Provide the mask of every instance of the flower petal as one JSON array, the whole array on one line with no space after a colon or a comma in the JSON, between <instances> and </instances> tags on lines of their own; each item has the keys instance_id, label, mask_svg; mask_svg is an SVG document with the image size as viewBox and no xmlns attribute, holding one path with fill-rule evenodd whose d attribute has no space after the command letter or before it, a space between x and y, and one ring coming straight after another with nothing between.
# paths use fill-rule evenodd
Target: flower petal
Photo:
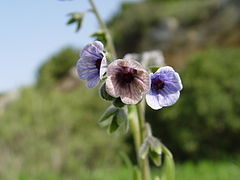
<instances>
[{"instance_id":1,"label":"flower petal","mask_svg":"<svg viewBox=\"0 0 240 180\"><path fill-rule=\"evenodd\" d=\"M180 91L182 88L182 83L178 73L174 72L168 72L166 75L165 73L166 77L165 75L163 82L164 80L165 87L163 88L167 88L169 92L173 93L177 91Z\"/></svg>"},{"instance_id":2,"label":"flower petal","mask_svg":"<svg viewBox=\"0 0 240 180\"><path fill-rule=\"evenodd\" d=\"M164 66L166 67L159 68L157 72L153 74L156 76L160 76L158 77L163 81L165 86L164 88L170 93L175 93L177 91L183 90L181 89L183 88L182 83L179 74L176 72L175 72L173 68L169 66Z\"/></svg>"},{"instance_id":3,"label":"flower petal","mask_svg":"<svg viewBox=\"0 0 240 180\"><path fill-rule=\"evenodd\" d=\"M147 93L150 89L151 85L150 80L151 82L150 77L150 76L148 72L144 70L138 70L137 73L138 75L136 77L136 81L140 84L138 85L142 87L138 87L142 89L143 93Z\"/></svg>"},{"instance_id":4,"label":"flower petal","mask_svg":"<svg viewBox=\"0 0 240 180\"><path fill-rule=\"evenodd\" d=\"M77 71L79 76L81 80L86 80L90 78L88 77L93 75L91 74L95 74L98 75L98 69L96 69L95 65L92 60L91 58L83 57L84 58L80 58L80 59L77 63Z\"/></svg>"},{"instance_id":5,"label":"flower petal","mask_svg":"<svg viewBox=\"0 0 240 180\"><path fill-rule=\"evenodd\" d=\"M131 85L129 84L126 88L122 88L121 90L121 94L120 97L123 103L128 104L136 104L142 99L142 95L141 90L137 88L133 85Z\"/></svg>"},{"instance_id":6,"label":"flower petal","mask_svg":"<svg viewBox=\"0 0 240 180\"><path fill-rule=\"evenodd\" d=\"M98 58L102 58L103 51L104 47L102 43L99 41L95 41L95 42L87 44L83 49L80 56L81 57L85 56Z\"/></svg>"},{"instance_id":7,"label":"flower petal","mask_svg":"<svg viewBox=\"0 0 240 180\"><path fill-rule=\"evenodd\" d=\"M118 59L109 64L107 71L107 76L112 76L113 75L114 76L115 75L117 70L119 69L119 65L118 64L120 60L121 60L123 59Z\"/></svg>"},{"instance_id":8,"label":"flower petal","mask_svg":"<svg viewBox=\"0 0 240 180\"><path fill-rule=\"evenodd\" d=\"M109 76L106 81L106 90L108 94L112 96L117 98L118 97L120 96L120 90L118 84L115 82L114 77L115 76Z\"/></svg>"},{"instance_id":9,"label":"flower petal","mask_svg":"<svg viewBox=\"0 0 240 180\"><path fill-rule=\"evenodd\" d=\"M105 54L101 62L100 71L100 78L101 80L107 71L107 60L105 56Z\"/></svg>"},{"instance_id":10,"label":"flower petal","mask_svg":"<svg viewBox=\"0 0 240 180\"><path fill-rule=\"evenodd\" d=\"M99 78L99 74L98 76L99 73L95 71L93 71L89 73L88 71L88 73L87 79L86 80L88 81L94 78L98 78L97 77Z\"/></svg>"},{"instance_id":11,"label":"flower petal","mask_svg":"<svg viewBox=\"0 0 240 180\"><path fill-rule=\"evenodd\" d=\"M166 66L159 68L156 72L166 73L171 72L175 72L173 68L169 66Z\"/></svg>"},{"instance_id":12,"label":"flower petal","mask_svg":"<svg viewBox=\"0 0 240 180\"><path fill-rule=\"evenodd\" d=\"M157 110L162 108L162 106L160 106L157 96L157 95L150 94L146 94L146 102L152 109Z\"/></svg>"},{"instance_id":13,"label":"flower petal","mask_svg":"<svg viewBox=\"0 0 240 180\"><path fill-rule=\"evenodd\" d=\"M96 68L95 63L96 63L96 59L92 57L84 56L82 57L78 60L78 64L83 66L86 67L91 67L94 68L92 67Z\"/></svg>"},{"instance_id":14,"label":"flower petal","mask_svg":"<svg viewBox=\"0 0 240 180\"><path fill-rule=\"evenodd\" d=\"M78 70L79 78L82 80L86 80L91 79L92 76L98 76L98 70L96 69L91 69L93 70L89 69L80 69Z\"/></svg>"},{"instance_id":15,"label":"flower petal","mask_svg":"<svg viewBox=\"0 0 240 180\"><path fill-rule=\"evenodd\" d=\"M98 76L94 76L94 77L88 80L87 85L88 88L95 88L98 84L99 80L100 80Z\"/></svg>"},{"instance_id":16,"label":"flower petal","mask_svg":"<svg viewBox=\"0 0 240 180\"><path fill-rule=\"evenodd\" d=\"M129 67L137 69L143 69L143 67L138 61L134 60L127 59L123 59L118 61L118 65L121 66Z\"/></svg>"},{"instance_id":17,"label":"flower petal","mask_svg":"<svg viewBox=\"0 0 240 180\"><path fill-rule=\"evenodd\" d=\"M108 70L108 76L113 75L115 74L117 69L120 67L126 67L135 68L136 70L140 69L142 70L143 68L141 64L136 61L127 59L118 59L114 61L110 64L109 63Z\"/></svg>"},{"instance_id":18,"label":"flower petal","mask_svg":"<svg viewBox=\"0 0 240 180\"><path fill-rule=\"evenodd\" d=\"M178 90L176 93L170 94L160 94L156 95L157 99L158 99L159 105L163 107L170 106L176 103L177 100L179 99L180 93Z\"/></svg>"}]
</instances>

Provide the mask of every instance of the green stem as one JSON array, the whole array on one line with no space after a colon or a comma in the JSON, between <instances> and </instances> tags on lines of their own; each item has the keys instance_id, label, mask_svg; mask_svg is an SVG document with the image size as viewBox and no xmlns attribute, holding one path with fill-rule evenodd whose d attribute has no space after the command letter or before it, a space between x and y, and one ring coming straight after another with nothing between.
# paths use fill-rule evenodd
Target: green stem
<instances>
[{"instance_id":1,"label":"green stem","mask_svg":"<svg viewBox=\"0 0 240 180\"><path fill-rule=\"evenodd\" d=\"M138 167L140 168L141 172L142 180L151 180L149 164L147 156L145 159L141 159L139 155L139 151L141 146L143 143L145 136L145 120L142 107L142 104L137 104L139 105L134 105L128 106L129 114L129 118L131 130L133 135L136 152L136 154L138 162Z\"/></svg>"},{"instance_id":2,"label":"green stem","mask_svg":"<svg viewBox=\"0 0 240 180\"><path fill-rule=\"evenodd\" d=\"M146 131L145 127L146 129L145 122L145 115L144 117L145 113L143 107L145 106L145 102L143 100L142 102L136 105L137 112L138 116L139 125L141 140L141 144L143 144L145 136L146 136ZM140 166L143 179L144 180L151 180L150 170L148 157L144 158L146 159L141 159L140 162Z\"/></svg>"},{"instance_id":3,"label":"green stem","mask_svg":"<svg viewBox=\"0 0 240 180\"><path fill-rule=\"evenodd\" d=\"M128 108L128 116L130 124L131 131L133 136L134 142L138 163L140 166L140 159L138 155L138 150L140 149L141 145L141 140L139 124L138 120L137 116L138 117L136 109L136 106L132 105L129 105Z\"/></svg>"},{"instance_id":4,"label":"green stem","mask_svg":"<svg viewBox=\"0 0 240 180\"><path fill-rule=\"evenodd\" d=\"M94 13L97 19L99 24L103 31L105 31L107 40L107 46L108 50L112 53L113 58L116 59L116 53L112 38L112 37L109 30L108 29L106 25L102 19L97 9L93 0L89 0L89 2L92 8L92 10Z\"/></svg>"}]
</instances>

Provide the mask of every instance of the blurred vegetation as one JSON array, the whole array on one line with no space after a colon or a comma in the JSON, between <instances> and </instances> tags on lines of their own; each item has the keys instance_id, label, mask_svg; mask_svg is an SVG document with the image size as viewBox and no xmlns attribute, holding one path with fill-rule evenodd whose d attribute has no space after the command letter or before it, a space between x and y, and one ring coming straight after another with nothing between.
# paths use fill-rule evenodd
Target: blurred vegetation
<instances>
[{"instance_id":1,"label":"blurred vegetation","mask_svg":"<svg viewBox=\"0 0 240 180\"><path fill-rule=\"evenodd\" d=\"M55 54L49 58L47 60L39 69L38 73L37 84L38 87L47 88L55 87L53 86L57 84L55 83L65 77L69 72L69 71L76 63L76 61L79 57L79 50L76 49L72 47L65 47Z\"/></svg>"},{"instance_id":2,"label":"blurred vegetation","mask_svg":"<svg viewBox=\"0 0 240 180\"><path fill-rule=\"evenodd\" d=\"M201 163L186 162L182 164L177 164L176 169L176 180L192 180L194 177L194 180L238 180L240 173L240 167L238 163L230 162L222 161L224 162L218 161L214 162L206 161L199 162ZM58 173L47 170L45 171L39 172L32 176L29 172L21 172L17 179L22 180L36 180L40 179L49 180L71 180L75 179L86 180L126 180L131 178L132 174L128 169L123 167L111 169L112 168L107 168L99 167L99 168L92 170L87 169L83 171L81 170L76 174L72 174L71 176L65 177ZM158 176L162 173L157 169L153 169L153 176Z\"/></svg>"},{"instance_id":3,"label":"blurred vegetation","mask_svg":"<svg viewBox=\"0 0 240 180\"><path fill-rule=\"evenodd\" d=\"M159 27L161 30L161 21L169 17L176 18L179 25L189 26L194 23L197 23L201 20L205 19L209 14L210 2L205 0L201 1L197 0L190 0L192 1L184 0L180 1L176 0L172 1L162 0L150 0L137 3L131 3L127 2L122 4L121 10L109 21L108 25L109 25L113 35L117 50L121 56L127 53L134 52L140 52L144 50L150 50L159 46L161 46L156 41L156 39L152 39L149 35L154 32L152 30Z\"/></svg>"},{"instance_id":4,"label":"blurred vegetation","mask_svg":"<svg viewBox=\"0 0 240 180\"><path fill-rule=\"evenodd\" d=\"M176 170L176 180L193 180L191 179L198 180L237 180L240 176L240 166L239 162L235 161L231 162L222 161L224 162L215 161L217 162L205 161L205 160L198 163L186 162L177 166Z\"/></svg>"},{"instance_id":5,"label":"blurred vegetation","mask_svg":"<svg viewBox=\"0 0 240 180\"><path fill-rule=\"evenodd\" d=\"M8 107L3 115L0 116L0 152L1 156L0 165L0 179L9 180L18 179L19 174L25 173L32 177L39 176L43 179L47 179L41 173L50 175L55 174L64 179L75 179L75 177L80 176L82 171L89 170L93 170L97 167L114 167L118 166L120 159L116 158L116 154L125 149L121 137L109 136L106 131L98 126L97 121L99 117L106 107L106 104L98 96L97 90L90 90L84 87L80 87L69 93L63 93L55 91L43 92L33 88L28 88L23 90L19 99Z\"/></svg>"},{"instance_id":6,"label":"blurred vegetation","mask_svg":"<svg viewBox=\"0 0 240 180\"><path fill-rule=\"evenodd\" d=\"M199 50L206 49L210 46L219 48L226 47L240 47L240 17L240 5L239 1L233 0L228 0L224 1L220 0L182 0L168 1L162 0L156 1L146 0L135 3L131 2L128 2L123 3L121 8L115 16L110 20L108 24L113 35L119 57L121 57L128 53L136 53L148 50L157 49L162 50L166 58L167 63L178 69L182 69L190 56Z\"/></svg>"},{"instance_id":7,"label":"blurred vegetation","mask_svg":"<svg viewBox=\"0 0 240 180\"><path fill-rule=\"evenodd\" d=\"M240 98L239 94L240 90L240 78L239 74L240 70L240 49L231 49L227 50L221 49L212 49L200 53L192 57L189 64L185 68L181 75L184 87L179 100L173 107L165 108L157 112L158 116L156 118L156 112L152 110L148 110L148 119L153 125L154 129L153 131L170 147L177 158L184 159L188 158L193 159L210 158L214 158L218 159L226 156L231 157L235 155L239 155L240 149L240 144L236 143L240 134L240 113L239 109L240 103Z\"/></svg>"},{"instance_id":8,"label":"blurred vegetation","mask_svg":"<svg viewBox=\"0 0 240 180\"><path fill-rule=\"evenodd\" d=\"M224 162L215 161L217 162L205 161L205 160L199 163L187 162L186 162L182 164L177 164L176 171L176 180L231 180L238 180L238 179L240 175L240 167L239 163L235 162L230 162L222 161ZM125 168L121 168L113 170L105 169L100 169L102 168L90 173L89 172L85 172L83 178L85 180L126 180L131 179L128 177L131 177L131 172ZM153 170L153 176L159 176L161 173L158 168L154 169Z\"/></svg>"}]
</instances>

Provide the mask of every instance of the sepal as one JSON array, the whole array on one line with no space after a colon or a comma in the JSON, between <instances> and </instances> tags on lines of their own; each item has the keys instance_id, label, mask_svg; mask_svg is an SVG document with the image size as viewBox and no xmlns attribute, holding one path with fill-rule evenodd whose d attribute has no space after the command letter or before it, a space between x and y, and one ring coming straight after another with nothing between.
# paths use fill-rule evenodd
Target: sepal
<instances>
[{"instance_id":1,"label":"sepal","mask_svg":"<svg viewBox=\"0 0 240 180\"><path fill-rule=\"evenodd\" d=\"M106 83L104 83L101 87L99 92L102 99L103 98L104 100L111 101L115 99L115 98L109 95L106 91Z\"/></svg>"},{"instance_id":2,"label":"sepal","mask_svg":"<svg viewBox=\"0 0 240 180\"><path fill-rule=\"evenodd\" d=\"M113 100L113 104L116 108L117 107L121 108L126 105L121 101L121 98L117 98Z\"/></svg>"}]
</instances>

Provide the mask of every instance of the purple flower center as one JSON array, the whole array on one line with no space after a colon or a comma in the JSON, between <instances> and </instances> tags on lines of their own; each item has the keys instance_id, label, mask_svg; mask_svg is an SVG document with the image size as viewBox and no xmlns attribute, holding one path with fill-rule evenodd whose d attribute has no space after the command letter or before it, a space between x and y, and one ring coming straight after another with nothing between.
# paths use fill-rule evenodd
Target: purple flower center
<instances>
[{"instance_id":1,"label":"purple flower center","mask_svg":"<svg viewBox=\"0 0 240 180\"><path fill-rule=\"evenodd\" d=\"M96 60L95 65L98 70L100 70L102 59L103 58L100 58Z\"/></svg>"},{"instance_id":2,"label":"purple flower center","mask_svg":"<svg viewBox=\"0 0 240 180\"><path fill-rule=\"evenodd\" d=\"M134 79L137 72L137 70L132 68L126 67L121 67L120 69L119 67L119 72L116 74L117 80L121 85L123 85L131 83Z\"/></svg>"},{"instance_id":3,"label":"purple flower center","mask_svg":"<svg viewBox=\"0 0 240 180\"><path fill-rule=\"evenodd\" d=\"M157 91L164 88L164 82L157 77L152 79L151 88L153 91Z\"/></svg>"}]
</instances>

